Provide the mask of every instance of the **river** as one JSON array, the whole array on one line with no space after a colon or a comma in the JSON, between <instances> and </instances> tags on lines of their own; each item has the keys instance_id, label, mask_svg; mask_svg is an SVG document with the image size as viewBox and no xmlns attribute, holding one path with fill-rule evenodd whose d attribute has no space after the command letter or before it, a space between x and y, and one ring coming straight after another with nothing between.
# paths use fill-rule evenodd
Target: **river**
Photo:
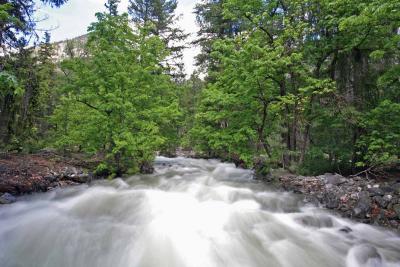
<instances>
[{"instance_id":1,"label":"river","mask_svg":"<svg viewBox=\"0 0 400 267\"><path fill-rule=\"evenodd\" d=\"M293 194L277 191L261 182L252 179L251 171L236 168L232 165L213 160L201 160L180 158L172 159L159 157L156 161L156 172L152 175L143 175L109 181L97 181L89 186L85 185L56 190L46 193L23 197L16 203L0 207L0 267L202 267L256 267L336 267L340 266L355 267L400 266L400 236L394 232L342 219L316 207L306 206Z\"/></svg>"}]
</instances>

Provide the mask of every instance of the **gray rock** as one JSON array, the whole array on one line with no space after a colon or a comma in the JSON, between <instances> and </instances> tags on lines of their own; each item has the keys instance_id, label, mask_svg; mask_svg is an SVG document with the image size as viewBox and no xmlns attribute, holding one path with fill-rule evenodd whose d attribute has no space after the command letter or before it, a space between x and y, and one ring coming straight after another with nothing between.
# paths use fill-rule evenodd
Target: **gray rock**
<instances>
[{"instance_id":1,"label":"gray rock","mask_svg":"<svg viewBox=\"0 0 400 267\"><path fill-rule=\"evenodd\" d=\"M366 244L359 244L361 245L357 245L350 249L350 250L347 257L350 261L350 262L354 262L358 264L355 266L381 266L382 262L382 258L377 249L374 247L370 245Z\"/></svg>"},{"instance_id":2,"label":"gray rock","mask_svg":"<svg viewBox=\"0 0 400 267\"><path fill-rule=\"evenodd\" d=\"M74 167L66 167L63 173L65 177L75 176L78 175L78 170Z\"/></svg>"},{"instance_id":3,"label":"gray rock","mask_svg":"<svg viewBox=\"0 0 400 267\"><path fill-rule=\"evenodd\" d=\"M392 186L392 187L394 191L395 192L400 195L400 183L397 183Z\"/></svg>"},{"instance_id":4,"label":"gray rock","mask_svg":"<svg viewBox=\"0 0 400 267\"><path fill-rule=\"evenodd\" d=\"M339 230L339 231L347 234L348 233L352 232L353 231L350 227L346 226L340 229Z\"/></svg>"},{"instance_id":5,"label":"gray rock","mask_svg":"<svg viewBox=\"0 0 400 267\"><path fill-rule=\"evenodd\" d=\"M347 182L350 186L354 185L355 183L355 181L351 178L349 178Z\"/></svg>"},{"instance_id":6,"label":"gray rock","mask_svg":"<svg viewBox=\"0 0 400 267\"><path fill-rule=\"evenodd\" d=\"M4 193L4 194L0 196L0 204L10 204L16 202L16 197L15 197L12 195L8 193Z\"/></svg>"},{"instance_id":7,"label":"gray rock","mask_svg":"<svg viewBox=\"0 0 400 267\"><path fill-rule=\"evenodd\" d=\"M386 195L382 198L386 201L389 202L393 199L393 196L391 195Z\"/></svg>"},{"instance_id":8,"label":"gray rock","mask_svg":"<svg viewBox=\"0 0 400 267\"><path fill-rule=\"evenodd\" d=\"M57 175L49 174L50 175L46 175L44 178L49 181L52 182L53 182L57 181L58 177Z\"/></svg>"},{"instance_id":9,"label":"gray rock","mask_svg":"<svg viewBox=\"0 0 400 267\"><path fill-rule=\"evenodd\" d=\"M368 188L369 193L370 191L371 196L384 196L385 194L385 193L381 188L377 187L370 187L372 188Z\"/></svg>"},{"instance_id":10,"label":"gray rock","mask_svg":"<svg viewBox=\"0 0 400 267\"><path fill-rule=\"evenodd\" d=\"M393 209L396 213L399 220L400 218L400 204L397 204L393 206Z\"/></svg>"},{"instance_id":11,"label":"gray rock","mask_svg":"<svg viewBox=\"0 0 400 267\"><path fill-rule=\"evenodd\" d=\"M363 191L359 193L359 199L353 211L354 215L359 218L361 218L365 217L368 212L370 211L371 207L372 200L371 199L369 196L369 193L365 191Z\"/></svg>"},{"instance_id":12,"label":"gray rock","mask_svg":"<svg viewBox=\"0 0 400 267\"><path fill-rule=\"evenodd\" d=\"M85 183L89 181L89 174L87 174L83 173L83 174L72 175L68 178L71 180L75 182L81 183Z\"/></svg>"},{"instance_id":13,"label":"gray rock","mask_svg":"<svg viewBox=\"0 0 400 267\"><path fill-rule=\"evenodd\" d=\"M388 205L391 199L390 197L392 196L388 195L385 195L384 197L378 196L374 196L373 199L381 208L387 208Z\"/></svg>"},{"instance_id":14,"label":"gray rock","mask_svg":"<svg viewBox=\"0 0 400 267\"><path fill-rule=\"evenodd\" d=\"M340 201L340 197L334 192L330 192L328 191L325 196L325 198L326 208L331 209L335 209L339 207Z\"/></svg>"},{"instance_id":15,"label":"gray rock","mask_svg":"<svg viewBox=\"0 0 400 267\"><path fill-rule=\"evenodd\" d=\"M395 191L392 187L388 186L384 186L380 188L386 193L393 193Z\"/></svg>"},{"instance_id":16,"label":"gray rock","mask_svg":"<svg viewBox=\"0 0 400 267\"><path fill-rule=\"evenodd\" d=\"M344 177L338 174L334 174L326 173L326 174L319 176L319 178L324 180L326 184L339 185L340 185L347 182L347 179Z\"/></svg>"}]
</instances>

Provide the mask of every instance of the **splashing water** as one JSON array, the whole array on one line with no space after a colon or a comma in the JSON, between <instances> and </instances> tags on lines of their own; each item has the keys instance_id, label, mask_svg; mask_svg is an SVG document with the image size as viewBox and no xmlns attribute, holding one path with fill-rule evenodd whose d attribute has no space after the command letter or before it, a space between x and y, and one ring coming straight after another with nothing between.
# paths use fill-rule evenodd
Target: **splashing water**
<instances>
[{"instance_id":1,"label":"splashing water","mask_svg":"<svg viewBox=\"0 0 400 267\"><path fill-rule=\"evenodd\" d=\"M0 207L0 267L152 267L212 267L217 266L240 267L261 266L314 267L335 267L342 266L355 267L400 266L400 238L398 234L370 226L343 220L315 207L304 207L295 195L275 191L262 183L252 180L252 173L247 170L238 169L231 165L212 160L170 159L159 157L156 162L156 173L152 175L135 176L125 180L99 181L91 186L80 186L27 197L11 205Z\"/></svg>"}]
</instances>

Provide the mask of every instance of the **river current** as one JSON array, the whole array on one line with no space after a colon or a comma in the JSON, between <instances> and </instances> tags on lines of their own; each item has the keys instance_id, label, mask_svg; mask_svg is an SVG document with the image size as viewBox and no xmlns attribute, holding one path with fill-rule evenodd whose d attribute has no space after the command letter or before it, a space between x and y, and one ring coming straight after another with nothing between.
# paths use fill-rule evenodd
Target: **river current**
<instances>
[{"instance_id":1,"label":"river current","mask_svg":"<svg viewBox=\"0 0 400 267\"><path fill-rule=\"evenodd\" d=\"M389 267L400 266L400 237L398 233L342 219L316 207L304 205L297 196L275 190L259 181L253 180L251 171L236 168L232 165L213 160L200 160L180 158L172 159L159 157L156 161L156 170L154 174L137 176L109 181L97 181L92 184L55 190L51 192L24 197L14 204L0 207L0 267L137 267L290 267Z\"/></svg>"}]
</instances>

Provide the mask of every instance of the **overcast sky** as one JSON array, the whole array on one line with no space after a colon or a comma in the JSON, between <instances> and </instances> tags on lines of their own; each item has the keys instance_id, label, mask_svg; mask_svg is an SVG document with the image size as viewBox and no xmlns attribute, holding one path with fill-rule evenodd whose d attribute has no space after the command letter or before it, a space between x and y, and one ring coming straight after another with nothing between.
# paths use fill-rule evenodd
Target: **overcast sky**
<instances>
[{"instance_id":1,"label":"overcast sky","mask_svg":"<svg viewBox=\"0 0 400 267\"><path fill-rule=\"evenodd\" d=\"M104 11L104 6L105 0L69 0L67 4L58 9L52 9L48 7L40 6L37 16L40 18L48 17L49 18L39 23L39 29L45 30L52 29L51 31L52 41L59 41L76 37L85 34L90 23L96 21L95 12ZM194 34L198 29L195 22L195 16L193 13L193 9L197 0L178 0L177 14L183 14L179 22L180 27L188 33L192 33L191 39L195 36ZM186 73L190 74L194 71L193 62L193 58L198 52L198 48L189 48L184 52ZM128 0L122 0L120 6L120 12L126 12L127 10Z\"/></svg>"}]
</instances>

